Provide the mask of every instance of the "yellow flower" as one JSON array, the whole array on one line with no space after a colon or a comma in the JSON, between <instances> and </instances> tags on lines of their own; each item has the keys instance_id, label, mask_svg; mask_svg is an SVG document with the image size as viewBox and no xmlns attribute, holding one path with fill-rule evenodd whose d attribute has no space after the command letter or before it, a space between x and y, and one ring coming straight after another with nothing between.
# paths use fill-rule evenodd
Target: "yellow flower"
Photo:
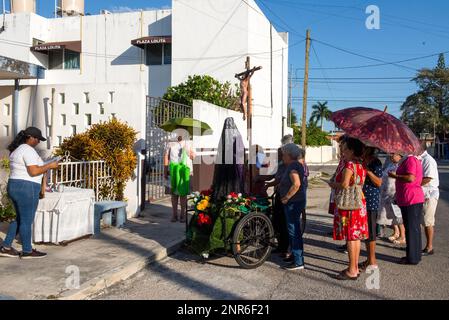
<instances>
[{"instance_id":1,"label":"yellow flower","mask_svg":"<svg viewBox=\"0 0 449 320\"><path fill-rule=\"evenodd\" d=\"M197 209L201 211L203 211L207 208L209 207L209 201L205 200L203 200L197 205Z\"/></svg>"}]
</instances>

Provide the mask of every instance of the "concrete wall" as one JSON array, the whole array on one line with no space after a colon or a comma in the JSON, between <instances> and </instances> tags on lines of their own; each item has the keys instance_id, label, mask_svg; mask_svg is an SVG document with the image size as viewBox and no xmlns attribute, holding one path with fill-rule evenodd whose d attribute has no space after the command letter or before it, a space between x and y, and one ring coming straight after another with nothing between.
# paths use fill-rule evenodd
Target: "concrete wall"
<instances>
[{"instance_id":1,"label":"concrete wall","mask_svg":"<svg viewBox=\"0 0 449 320\"><path fill-rule=\"evenodd\" d=\"M324 146L322 147L307 147L306 150L306 160L309 164L322 163L330 162L330 161L334 160L334 148L331 146Z\"/></svg>"},{"instance_id":2,"label":"concrete wall","mask_svg":"<svg viewBox=\"0 0 449 320\"><path fill-rule=\"evenodd\" d=\"M264 68L255 74L252 81L253 89L254 120L261 124L253 129L253 142L272 148L277 148L282 135L282 117L287 115L288 54L288 43L284 41L285 35L280 35L273 27L273 110L271 106L270 32L270 23L253 0L247 1L257 12L239 0L189 0L173 0L173 53L172 80L173 84L177 84L186 80L188 76L196 74L201 75L208 74L222 81L238 82L235 78L235 74L244 71L246 57L251 56L251 66L260 66Z\"/></svg>"}]
</instances>

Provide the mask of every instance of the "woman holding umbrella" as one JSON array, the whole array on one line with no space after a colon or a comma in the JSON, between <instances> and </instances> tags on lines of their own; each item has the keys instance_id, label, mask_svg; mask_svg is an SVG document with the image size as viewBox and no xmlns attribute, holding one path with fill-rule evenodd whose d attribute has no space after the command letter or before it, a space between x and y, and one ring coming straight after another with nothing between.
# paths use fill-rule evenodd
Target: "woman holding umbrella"
<instances>
[{"instance_id":1,"label":"woman holding umbrella","mask_svg":"<svg viewBox=\"0 0 449 320\"><path fill-rule=\"evenodd\" d=\"M415 156L422 154L422 147L420 141L412 131L402 121L387 113L387 108L383 111L375 109L360 107L355 107L342 110L332 114L332 121L341 129L351 136L357 138L367 145L378 148L390 154L406 154L410 155L400 164L396 172L391 172L389 176L396 180L396 202L400 206L406 231L407 252L407 256L399 261L402 264L418 264L421 259L421 232L420 227L421 217L424 200L424 195L421 186L423 171L420 160Z\"/></svg>"}]
</instances>

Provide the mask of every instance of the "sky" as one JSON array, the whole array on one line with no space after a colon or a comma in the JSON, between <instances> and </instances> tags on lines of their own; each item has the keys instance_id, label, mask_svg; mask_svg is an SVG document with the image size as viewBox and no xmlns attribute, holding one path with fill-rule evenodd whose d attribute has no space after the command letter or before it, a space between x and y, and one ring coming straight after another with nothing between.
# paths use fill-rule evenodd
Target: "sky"
<instances>
[{"instance_id":1,"label":"sky","mask_svg":"<svg viewBox=\"0 0 449 320\"><path fill-rule=\"evenodd\" d=\"M416 74L418 69L425 67L432 68L437 64L438 53L448 51L446 58L449 66L449 20L447 16L449 9L449 1L445 0L331 0L255 0L278 31L290 31L290 54L289 59L295 79L293 107L297 114L301 114L305 55L305 40L306 28L311 30L312 46L310 54L309 115L311 106L318 101L327 101L331 111L354 106L362 106L380 108L388 107L389 112L396 116L400 116L400 107L406 97L416 92L417 88L411 80ZM113 11L124 11L154 8L170 8L172 0L86 0L86 13L97 14L102 9ZM379 8L380 29L367 30L366 21L369 16L365 11L370 4ZM45 16L52 16L54 0L38 0L38 14ZM326 123L326 130L334 129L332 123ZM398 64L390 63L412 59Z\"/></svg>"}]
</instances>

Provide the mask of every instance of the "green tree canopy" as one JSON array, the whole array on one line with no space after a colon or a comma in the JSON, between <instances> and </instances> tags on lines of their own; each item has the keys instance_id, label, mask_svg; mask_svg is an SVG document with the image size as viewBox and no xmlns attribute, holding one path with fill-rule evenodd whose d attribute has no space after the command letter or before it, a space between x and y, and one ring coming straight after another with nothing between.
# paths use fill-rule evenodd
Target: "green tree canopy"
<instances>
[{"instance_id":1,"label":"green tree canopy","mask_svg":"<svg viewBox=\"0 0 449 320\"><path fill-rule=\"evenodd\" d=\"M425 68L420 70L416 77L413 79L417 84L419 88L417 92L408 97L401 107L402 114L401 119L417 134L432 131L435 123L437 134L446 131L449 127L449 68L446 67L444 55L440 54L437 65L434 69Z\"/></svg>"},{"instance_id":2,"label":"green tree canopy","mask_svg":"<svg viewBox=\"0 0 449 320\"><path fill-rule=\"evenodd\" d=\"M312 147L327 146L331 145L331 141L327 138L328 134L320 129L315 122L309 122L306 133L306 145ZM301 128L297 126L294 126L294 140L296 144L301 144L302 135L301 132Z\"/></svg>"},{"instance_id":3,"label":"green tree canopy","mask_svg":"<svg viewBox=\"0 0 449 320\"><path fill-rule=\"evenodd\" d=\"M187 81L178 85L173 87L169 87L162 99L182 104L192 106L195 99L202 100L224 108L235 110L239 110L239 99L240 93L238 85L233 85L229 82L222 83L208 75L196 75L192 76L189 76Z\"/></svg>"}]
</instances>

